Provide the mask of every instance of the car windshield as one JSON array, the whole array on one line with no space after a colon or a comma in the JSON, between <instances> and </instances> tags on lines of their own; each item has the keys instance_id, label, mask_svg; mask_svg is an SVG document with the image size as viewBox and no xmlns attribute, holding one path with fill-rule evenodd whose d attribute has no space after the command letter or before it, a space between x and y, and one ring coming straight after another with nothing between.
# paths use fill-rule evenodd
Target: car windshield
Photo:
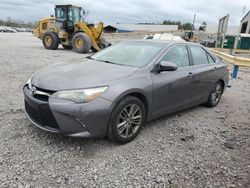
<instances>
[{"instance_id":1,"label":"car windshield","mask_svg":"<svg viewBox=\"0 0 250 188\"><path fill-rule=\"evenodd\" d=\"M140 42L142 43L136 42L123 42L115 44L114 45L101 51L90 57L90 58L98 61L102 61L108 63L112 63L116 64L129 66L140 67L145 65L149 63L163 47L164 44L154 44L146 43Z\"/></svg>"}]
</instances>

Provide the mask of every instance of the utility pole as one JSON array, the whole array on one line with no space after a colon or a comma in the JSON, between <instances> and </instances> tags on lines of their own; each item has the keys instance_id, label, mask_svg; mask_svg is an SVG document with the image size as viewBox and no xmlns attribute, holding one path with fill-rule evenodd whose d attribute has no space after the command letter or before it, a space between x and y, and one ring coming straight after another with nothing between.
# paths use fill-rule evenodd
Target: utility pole
<instances>
[{"instance_id":1,"label":"utility pole","mask_svg":"<svg viewBox=\"0 0 250 188\"><path fill-rule=\"evenodd\" d=\"M196 18L196 14L194 14L193 22L192 31L195 29L195 26L194 26Z\"/></svg>"}]
</instances>

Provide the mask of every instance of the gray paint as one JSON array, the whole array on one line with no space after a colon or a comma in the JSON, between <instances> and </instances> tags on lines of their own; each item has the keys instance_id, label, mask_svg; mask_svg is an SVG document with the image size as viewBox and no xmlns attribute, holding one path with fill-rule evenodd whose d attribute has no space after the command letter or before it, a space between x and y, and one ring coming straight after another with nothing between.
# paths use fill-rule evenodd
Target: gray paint
<instances>
[{"instance_id":1,"label":"gray paint","mask_svg":"<svg viewBox=\"0 0 250 188\"><path fill-rule=\"evenodd\" d=\"M186 45L196 45L198 44L187 43L165 42L165 47L155 57L150 63L143 67L139 68L123 66L94 61L87 59L81 60L76 62L55 64L44 68L34 75L32 79L32 84L39 88L54 91L72 89L87 88L101 86L109 86L108 90L103 93L100 97L88 103L79 104L66 100L49 98L49 105L56 120L60 128L59 132L68 136L87 137L101 137L105 136L108 125L109 118L112 111L117 102L125 96L131 94L138 93L142 95L146 98L148 106L147 121L151 120L160 116L168 114L200 104L205 103L207 100L212 86L219 80L223 80L226 88L229 75L225 64L216 59L216 63L212 64L192 66L179 68L175 71L158 72L157 69L159 60L172 46L181 44ZM27 87L23 87L26 100L34 100L31 94L27 91ZM47 128L41 127L32 120L32 123L41 128L51 132L58 132ZM189 53L190 57L190 64L193 65L192 57ZM158 43L156 42L148 41L153 45Z\"/></svg>"}]
</instances>

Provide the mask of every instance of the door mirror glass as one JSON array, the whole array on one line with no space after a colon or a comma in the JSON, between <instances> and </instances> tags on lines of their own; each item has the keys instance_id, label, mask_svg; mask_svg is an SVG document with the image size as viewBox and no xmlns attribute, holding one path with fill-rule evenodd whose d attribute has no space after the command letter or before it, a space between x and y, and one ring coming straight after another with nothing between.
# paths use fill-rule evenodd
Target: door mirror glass
<instances>
[{"instance_id":1,"label":"door mirror glass","mask_svg":"<svg viewBox=\"0 0 250 188\"><path fill-rule=\"evenodd\" d=\"M166 61L161 61L160 64L160 71L173 71L177 70L177 65L174 63Z\"/></svg>"}]
</instances>

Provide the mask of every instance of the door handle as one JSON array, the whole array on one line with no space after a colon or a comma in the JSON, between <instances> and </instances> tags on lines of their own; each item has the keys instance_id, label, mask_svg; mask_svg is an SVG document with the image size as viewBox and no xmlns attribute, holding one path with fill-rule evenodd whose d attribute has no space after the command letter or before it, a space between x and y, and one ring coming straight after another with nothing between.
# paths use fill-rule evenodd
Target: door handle
<instances>
[{"instance_id":1,"label":"door handle","mask_svg":"<svg viewBox=\"0 0 250 188\"><path fill-rule=\"evenodd\" d=\"M214 66L214 70L217 70L219 68L215 67Z\"/></svg>"}]
</instances>

